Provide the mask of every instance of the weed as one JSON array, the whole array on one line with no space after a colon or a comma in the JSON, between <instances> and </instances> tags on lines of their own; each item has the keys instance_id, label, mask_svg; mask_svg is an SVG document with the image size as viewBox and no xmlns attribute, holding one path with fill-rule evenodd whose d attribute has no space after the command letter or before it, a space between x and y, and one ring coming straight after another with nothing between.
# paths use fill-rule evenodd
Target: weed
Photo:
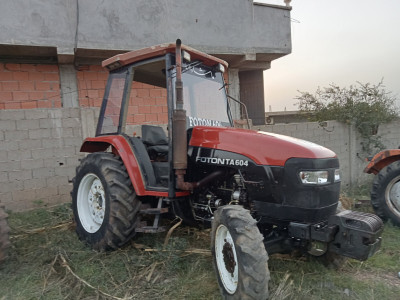
<instances>
[{"instance_id":1,"label":"weed","mask_svg":"<svg viewBox=\"0 0 400 300\"><path fill-rule=\"evenodd\" d=\"M355 184L343 190L343 193L348 197L355 198L359 197L363 198L367 198L370 196L370 192L372 184L373 177L370 177L361 184Z\"/></svg>"},{"instance_id":2,"label":"weed","mask_svg":"<svg viewBox=\"0 0 400 300\"><path fill-rule=\"evenodd\" d=\"M48 209L42 208L28 212L10 214L11 239L12 245L10 256L0 269L0 299L171 299L220 299L220 294L212 265L209 247L210 241L210 231L182 225L175 229L168 241L164 246L166 234L140 234L123 248L112 252L95 252L79 240L74 231L70 206L64 205ZM400 281L397 277L400 263L400 229L386 224L381 250L373 257L365 262L350 260L338 271L332 270L313 260L308 261L303 257L292 257L288 255L271 255L269 265L271 273L270 290L271 299L391 299L397 299Z\"/></svg>"}]
</instances>

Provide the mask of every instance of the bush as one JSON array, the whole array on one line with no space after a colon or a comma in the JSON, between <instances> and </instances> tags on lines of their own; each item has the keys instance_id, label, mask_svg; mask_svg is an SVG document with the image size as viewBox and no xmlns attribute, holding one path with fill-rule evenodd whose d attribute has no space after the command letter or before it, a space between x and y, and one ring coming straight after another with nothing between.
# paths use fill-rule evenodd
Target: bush
<instances>
[{"instance_id":1,"label":"bush","mask_svg":"<svg viewBox=\"0 0 400 300\"><path fill-rule=\"evenodd\" d=\"M376 136L380 124L387 123L399 116L395 104L396 97L393 96L391 92L387 91L382 81L376 85L368 83L364 84L359 82L356 85L348 87L340 87L334 84L324 88L318 88L314 94L299 91L301 95L296 97L300 111L309 115L311 121L316 121L321 122L331 120L336 120L343 123L355 126L362 139L363 152L370 154L375 150L384 148L379 136Z\"/></svg>"}]
</instances>

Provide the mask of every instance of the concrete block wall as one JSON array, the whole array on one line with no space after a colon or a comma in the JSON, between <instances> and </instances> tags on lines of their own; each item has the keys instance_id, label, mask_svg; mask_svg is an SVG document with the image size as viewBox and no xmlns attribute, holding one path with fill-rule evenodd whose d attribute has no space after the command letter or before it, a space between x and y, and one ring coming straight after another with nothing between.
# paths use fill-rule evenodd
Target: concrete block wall
<instances>
[{"instance_id":1,"label":"concrete block wall","mask_svg":"<svg viewBox=\"0 0 400 300\"><path fill-rule=\"evenodd\" d=\"M43 205L52 205L70 201L71 181L75 173L75 169L83 155L79 152L83 137L83 132L88 130L84 126L95 122L86 119L96 118L97 112L93 109L84 109L87 114L82 114L80 108L64 108L62 109L6 110L0 110L0 203L5 205L7 209L18 211L30 209Z\"/></svg>"},{"instance_id":2,"label":"concrete block wall","mask_svg":"<svg viewBox=\"0 0 400 300\"><path fill-rule=\"evenodd\" d=\"M75 174L75 169L84 154L79 152L81 144L85 137L94 136L99 110L98 108L81 108L69 108L0 110L0 204L4 204L6 208L15 211L21 211L44 205L52 205L60 203L70 202L71 181ZM331 120L326 126L322 127L317 123L283 124L268 126L255 126L254 130L262 130L287 135L317 143L329 148L336 152L340 160L343 182L343 187L361 183L372 176L362 173L367 163L361 151L360 140L353 128ZM378 133L388 148L398 148L400 141L400 120L392 123L380 126ZM130 124L127 128L129 135L135 132L140 135L140 126Z\"/></svg>"},{"instance_id":3,"label":"concrete block wall","mask_svg":"<svg viewBox=\"0 0 400 300\"><path fill-rule=\"evenodd\" d=\"M254 129L286 135L310 141L328 148L335 152L339 159L342 176L342 187L347 188L351 186L362 184L373 179L373 175L365 174L363 171L367 164L366 158L376 153L364 153L362 149L361 139L354 127L335 121L328 121L324 127L315 122L291 124L281 124L273 125L255 126ZM386 149L398 148L400 144L400 120L386 124L380 125L377 135L381 137L383 143Z\"/></svg>"},{"instance_id":4,"label":"concrete block wall","mask_svg":"<svg viewBox=\"0 0 400 300\"><path fill-rule=\"evenodd\" d=\"M400 148L400 120L398 121L397 121L386 124L379 126L377 135L382 137L382 141L386 148L391 149L395 149Z\"/></svg>"},{"instance_id":5,"label":"concrete block wall","mask_svg":"<svg viewBox=\"0 0 400 300\"><path fill-rule=\"evenodd\" d=\"M351 174L350 154L349 156L350 146L349 127L341 123L334 121L330 121L323 127L316 122L299 123L287 124L279 124L273 125L257 126L260 130L267 131L290 136L309 141L323 146L335 152L339 158L344 186L348 186L351 182L352 177Z\"/></svg>"}]
</instances>

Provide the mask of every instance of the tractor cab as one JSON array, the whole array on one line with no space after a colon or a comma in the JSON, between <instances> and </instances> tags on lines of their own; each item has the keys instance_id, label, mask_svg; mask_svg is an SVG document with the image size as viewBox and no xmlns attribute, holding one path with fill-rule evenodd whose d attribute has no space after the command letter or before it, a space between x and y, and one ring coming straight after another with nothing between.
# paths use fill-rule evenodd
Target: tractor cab
<instances>
[{"instance_id":1,"label":"tractor cab","mask_svg":"<svg viewBox=\"0 0 400 300\"><path fill-rule=\"evenodd\" d=\"M139 165L139 173L132 169L133 177L143 178L143 189L138 189L145 194L152 194L152 192L168 192L170 197L176 196L176 186L173 150L175 146L176 152L182 151L181 157L186 156L187 146L186 134L191 132L191 128L198 126L231 127L233 123L224 83L224 72L228 63L186 46L179 46L178 51L176 44L166 44L118 55L104 61L102 66L109 70L109 76L100 112L96 133L96 138L88 138L82 147L82 151L89 147L101 146L100 140L104 142L105 137L116 140L124 139L123 144L127 143L132 150L126 149L126 153L133 152L135 163ZM177 108L177 96L181 95L185 100L180 108L185 113L179 122L184 126L178 125L174 120L174 112ZM171 138L174 131L183 128L176 139L181 141L174 145ZM179 71L176 62L177 51L179 56ZM182 89L177 92L177 80ZM125 163L129 167L133 162Z\"/></svg>"}]
</instances>

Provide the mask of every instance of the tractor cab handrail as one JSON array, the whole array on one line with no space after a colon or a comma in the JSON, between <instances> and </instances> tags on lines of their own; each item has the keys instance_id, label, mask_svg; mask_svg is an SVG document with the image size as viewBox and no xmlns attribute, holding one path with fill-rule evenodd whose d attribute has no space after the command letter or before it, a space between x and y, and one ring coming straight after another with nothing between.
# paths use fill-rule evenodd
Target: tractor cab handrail
<instances>
[{"instance_id":1,"label":"tractor cab handrail","mask_svg":"<svg viewBox=\"0 0 400 300\"><path fill-rule=\"evenodd\" d=\"M238 100L227 94L226 96L230 99L234 101L244 107L244 110L247 123L248 127L248 129L250 129L251 131L251 126L249 121L248 110L247 112L247 107L244 103L239 100Z\"/></svg>"}]
</instances>

